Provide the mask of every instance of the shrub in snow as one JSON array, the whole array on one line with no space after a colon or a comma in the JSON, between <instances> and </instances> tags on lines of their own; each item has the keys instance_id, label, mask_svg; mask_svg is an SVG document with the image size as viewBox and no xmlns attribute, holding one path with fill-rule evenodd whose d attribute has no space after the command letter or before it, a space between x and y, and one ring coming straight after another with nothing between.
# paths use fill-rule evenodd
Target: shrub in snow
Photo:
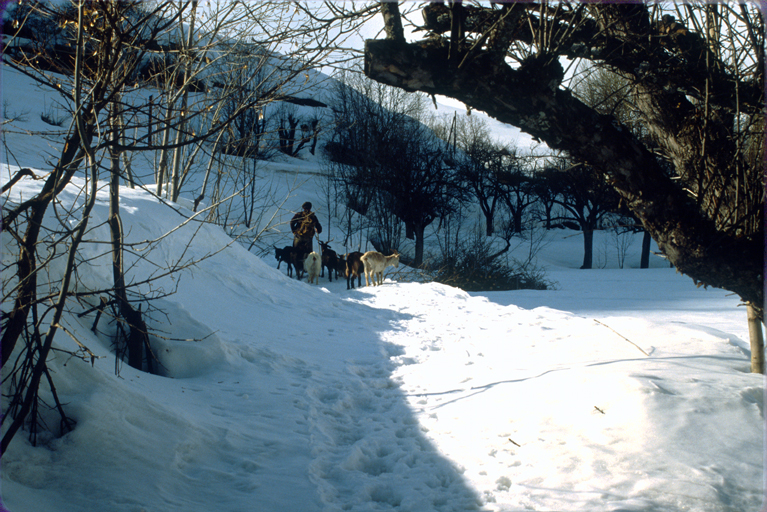
<instances>
[{"instance_id":1,"label":"shrub in snow","mask_svg":"<svg viewBox=\"0 0 767 512\"><path fill-rule=\"evenodd\" d=\"M460 288L466 291L483 291L529 289L542 290L548 289L550 284L545 278L544 272L530 263L509 265L502 256L503 252L492 252L491 244L482 237L476 237L462 243L460 248L448 256L444 256L432 265L432 279L437 282Z\"/></svg>"}]
</instances>

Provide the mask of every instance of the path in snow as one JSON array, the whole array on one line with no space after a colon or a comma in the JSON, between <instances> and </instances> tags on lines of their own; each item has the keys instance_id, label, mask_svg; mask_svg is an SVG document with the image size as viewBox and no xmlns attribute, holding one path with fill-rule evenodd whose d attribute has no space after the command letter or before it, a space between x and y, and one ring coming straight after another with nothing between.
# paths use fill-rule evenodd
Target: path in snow
<instances>
[{"instance_id":1,"label":"path in snow","mask_svg":"<svg viewBox=\"0 0 767 512\"><path fill-rule=\"evenodd\" d=\"M758 488L758 437L739 431L738 425L752 425L759 411L760 381L743 369L742 341L724 331L705 325L705 308L710 305L699 296L701 323L665 325L673 313L653 304L662 324L624 317L611 317L606 321L624 331L636 344L594 319L594 309L583 317L545 307L529 309L495 303L447 286L388 283L381 287L361 290L357 297L361 303L402 314L390 329L380 335L390 345L392 368L375 375L365 366L358 371L368 387L388 373L400 390L392 391L392 410L371 410L393 425L402 413L427 437L419 446L435 446L462 475L460 488L470 487L482 510L634 510L651 511L686 510L745 510L759 505L761 496L747 489ZM392 430L398 438L396 426L362 446L361 465L373 474L390 460L407 460L407 444L390 442ZM738 421L708 424L717 409ZM752 444L756 455L745 460L740 455ZM732 448L726 454L714 448L724 443ZM717 316L708 320L724 328ZM713 302L726 292L714 291ZM638 285L632 293L648 293ZM378 388L392 385L382 379Z\"/></svg>"},{"instance_id":2,"label":"path in snow","mask_svg":"<svg viewBox=\"0 0 767 512\"><path fill-rule=\"evenodd\" d=\"M425 436L392 374L395 366L391 360L402 353L398 346L380 340L374 331L355 341L370 347L381 347L377 352L344 362L344 368L338 373L315 374L308 389L312 453L314 459L310 466L311 479L317 484L320 497L327 510L397 510L465 511L478 509L479 500L460 475L459 469L441 455ZM398 329L397 325L406 315L381 309L377 317L383 329ZM330 336L327 349L332 350L333 340Z\"/></svg>"}]
</instances>

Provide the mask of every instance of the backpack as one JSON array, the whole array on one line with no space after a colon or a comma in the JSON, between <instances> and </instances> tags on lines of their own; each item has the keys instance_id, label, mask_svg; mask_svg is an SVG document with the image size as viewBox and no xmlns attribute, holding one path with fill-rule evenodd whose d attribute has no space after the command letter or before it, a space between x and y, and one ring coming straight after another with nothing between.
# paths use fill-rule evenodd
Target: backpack
<instances>
[{"instance_id":1,"label":"backpack","mask_svg":"<svg viewBox=\"0 0 767 512\"><path fill-rule=\"evenodd\" d=\"M304 237L313 236L314 232L313 222L312 217L313 213L311 211L305 215L296 231L296 235L300 237Z\"/></svg>"}]
</instances>

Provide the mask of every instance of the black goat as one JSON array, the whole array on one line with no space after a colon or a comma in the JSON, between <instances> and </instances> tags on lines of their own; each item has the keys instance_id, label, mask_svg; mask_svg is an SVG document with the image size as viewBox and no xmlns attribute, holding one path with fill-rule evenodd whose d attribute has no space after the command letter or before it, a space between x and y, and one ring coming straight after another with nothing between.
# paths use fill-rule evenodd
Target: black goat
<instances>
[{"instance_id":1,"label":"black goat","mask_svg":"<svg viewBox=\"0 0 767 512\"><path fill-rule=\"evenodd\" d=\"M287 275L292 278L293 264L291 255L295 252L295 248L291 246L286 246L281 249L274 246L275 250L275 258L277 259L278 263L277 269L279 269L282 262L285 261L287 265Z\"/></svg>"},{"instance_id":2,"label":"black goat","mask_svg":"<svg viewBox=\"0 0 767 512\"><path fill-rule=\"evenodd\" d=\"M337 269L338 263L338 256L336 252L330 248L329 242L326 243L318 240L322 254L322 262L321 277L324 277L325 268L327 268L330 282L332 282L334 270L336 273L336 278L338 278L338 273Z\"/></svg>"},{"instance_id":3,"label":"black goat","mask_svg":"<svg viewBox=\"0 0 767 512\"><path fill-rule=\"evenodd\" d=\"M303 262L309 252L300 250L301 249L291 246L286 246L281 249L275 247L275 257L279 263L277 267L279 270L281 262L286 262L287 268L287 273L288 277L292 277L295 268L296 278L300 280L303 276L304 270Z\"/></svg>"},{"instance_id":4,"label":"black goat","mask_svg":"<svg viewBox=\"0 0 767 512\"><path fill-rule=\"evenodd\" d=\"M336 276L340 275L344 276L346 272L346 260L344 256L338 256L336 264Z\"/></svg>"},{"instance_id":5,"label":"black goat","mask_svg":"<svg viewBox=\"0 0 767 512\"><path fill-rule=\"evenodd\" d=\"M309 253L309 251L303 251L297 248L293 248L288 261L292 264L295 269L296 273L296 279L300 280L302 278L305 271L304 266L304 261L306 257Z\"/></svg>"}]
</instances>

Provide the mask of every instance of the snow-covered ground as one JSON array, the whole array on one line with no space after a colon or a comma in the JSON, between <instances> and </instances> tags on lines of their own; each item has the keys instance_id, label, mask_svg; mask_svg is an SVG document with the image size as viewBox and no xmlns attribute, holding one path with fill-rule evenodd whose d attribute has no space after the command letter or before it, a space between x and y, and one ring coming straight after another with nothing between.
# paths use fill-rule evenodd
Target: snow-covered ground
<instances>
[{"instance_id":1,"label":"snow-covered ground","mask_svg":"<svg viewBox=\"0 0 767 512\"><path fill-rule=\"evenodd\" d=\"M158 301L148 325L164 335L151 340L167 375L150 375L122 365L117 377L109 338L92 334L93 315L75 316L87 306L73 301L63 326L99 357L94 365L57 352L50 361L59 397L78 424L72 432L33 447L21 431L2 458L2 502L12 512L325 511L686 511L727 512L759 510L764 498L764 378L748 372L750 358L745 310L734 296L722 290L699 288L655 256L649 269L637 269L640 240L633 242L624 269L618 269L609 234L597 233L595 248L604 269L581 271L582 241L570 231L550 231L537 259L555 285L552 290L470 293L439 284L412 282L402 268L390 270L383 286L346 291L346 282L321 278L319 287L287 278L271 256L260 258L234 243L218 226L190 223L162 240L148 256L131 268L129 278L137 281L168 263L217 253L180 274L157 281L153 288L178 291ZM143 191L122 190L122 220L130 241L150 240L176 227L184 218ZM97 288L111 279L110 261L101 244L87 244L83 258L102 255L79 273L79 286ZM42 174L46 169L39 155L48 142L30 136L27 144L10 139L17 162ZM309 168L308 180L290 206L321 194ZM3 202L31 194L40 184L24 179ZM106 196L95 207L92 227L101 225L108 212ZM61 195L64 204L80 201L78 179ZM16 162L5 154L0 181L5 183ZM78 348L69 336L60 331L56 346L69 350ZM89 240L109 239L102 225L89 234ZM3 265L13 261L3 233Z\"/></svg>"}]
</instances>

